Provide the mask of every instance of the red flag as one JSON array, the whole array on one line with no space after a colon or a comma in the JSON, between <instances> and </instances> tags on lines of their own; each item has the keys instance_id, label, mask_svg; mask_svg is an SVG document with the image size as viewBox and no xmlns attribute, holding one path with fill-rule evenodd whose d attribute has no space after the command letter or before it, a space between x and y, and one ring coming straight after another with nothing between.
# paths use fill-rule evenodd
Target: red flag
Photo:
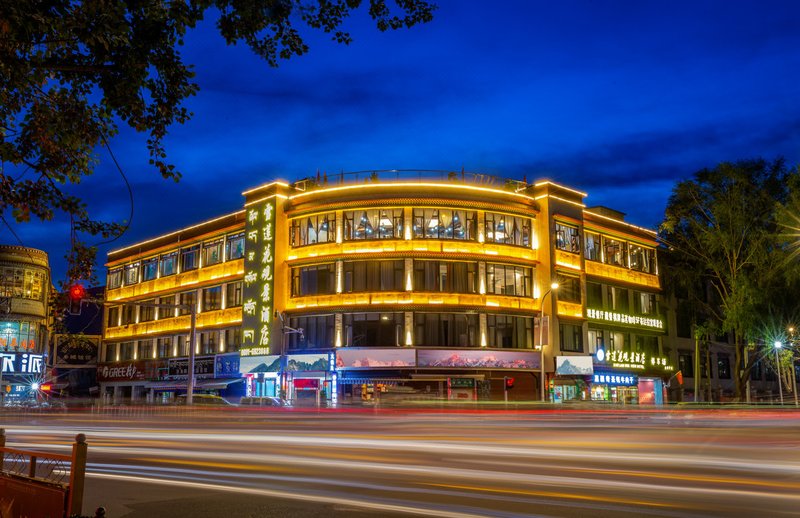
<instances>
[{"instance_id":1,"label":"red flag","mask_svg":"<svg viewBox=\"0 0 800 518\"><path fill-rule=\"evenodd\" d=\"M682 371L678 371L675 377L676 377L679 384L682 385L683 385L684 379L683 381L683 376Z\"/></svg>"}]
</instances>

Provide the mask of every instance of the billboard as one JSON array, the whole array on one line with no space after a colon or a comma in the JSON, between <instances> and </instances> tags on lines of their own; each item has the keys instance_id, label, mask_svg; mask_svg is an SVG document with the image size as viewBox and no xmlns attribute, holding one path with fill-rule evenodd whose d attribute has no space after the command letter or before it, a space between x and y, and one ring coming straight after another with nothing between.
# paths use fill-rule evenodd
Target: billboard
<instances>
[{"instance_id":1,"label":"billboard","mask_svg":"<svg viewBox=\"0 0 800 518\"><path fill-rule=\"evenodd\" d=\"M265 373L269 372L276 373L280 371L281 361L281 355L262 355L260 356L245 356L240 358L240 364L239 369L242 374L259 373Z\"/></svg>"},{"instance_id":2,"label":"billboard","mask_svg":"<svg viewBox=\"0 0 800 518\"><path fill-rule=\"evenodd\" d=\"M216 355L215 359L214 376L218 378L234 377L238 377L240 373L240 357L238 352Z\"/></svg>"},{"instance_id":3,"label":"billboard","mask_svg":"<svg viewBox=\"0 0 800 518\"><path fill-rule=\"evenodd\" d=\"M591 375L594 373L592 356L556 356L556 375Z\"/></svg>"},{"instance_id":4,"label":"billboard","mask_svg":"<svg viewBox=\"0 0 800 518\"><path fill-rule=\"evenodd\" d=\"M88 368L93 367L97 364L98 350L100 337L96 336L74 335L56 335L54 339L55 343L55 367L70 368Z\"/></svg>"},{"instance_id":5,"label":"billboard","mask_svg":"<svg viewBox=\"0 0 800 518\"><path fill-rule=\"evenodd\" d=\"M520 369L536 370L540 368L540 353L536 351L505 351L482 349L417 349L417 367L474 368Z\"/></svg>"},{"instance_id":6,"label":"billboard","mask_svg":"<svg viewBox=\"0 0 800 518\"><path fill-rule=\"evenodd\" d=\"M214 376L215 356L201 356L194 359L194 373L196 378L211 378ZM188 377L188 366L189 362L188 358L176 358L168 360L168 376L171 378L184 378Z\"/></svg>"},{"instance_id":7,"label":"billboard","mask_svg":"<svg viewBox=\"0 0 800 518\"><path fill-rule=\"evenodd\" d=\"M322 353L320 354L298 354L288 355L287 358L286 371L329 371L329 358L327 353Z\"/></svg>"},{"instance_id":8,"label":"billboard","mask_svg":"<svg viewBox=\"0 0 800 518\"><path fill-rule=\"evenodd\" d=\"M44 367L44 356L40 354L18 353L8 352L4 352L0 354L0 369L3 374L42 374Z\"/></svg>"},{"instance_id":9,"label":"billboard","mask_svg":"<svg viewBox=\"0 0 800 518\"><path fill-rule=\"evenodd\" d=\"M387 368L406 367L414 367L416 363L415 350L408 348L351 348L341 348L336 350L336 367L340 369L374 368L389 367Z\"/></svg>"}]
</instances>

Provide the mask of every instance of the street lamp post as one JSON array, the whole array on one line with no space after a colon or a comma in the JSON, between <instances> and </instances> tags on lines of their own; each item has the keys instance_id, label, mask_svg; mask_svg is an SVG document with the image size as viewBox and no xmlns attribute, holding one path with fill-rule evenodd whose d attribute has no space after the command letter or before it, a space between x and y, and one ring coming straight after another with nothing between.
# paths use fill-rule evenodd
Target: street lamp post
<instances>
[{"instance_id":1,"label":"street lamp post","mask_svg":"<svg viewBox=\"0 0 800 518\"><path fill-rule=\"evenodd\" d=\"M540 389L541 401L543 402L547 401L545 394L545 355L544 332L544 310L545 306L544 303L546 298L553 290L557 290L560 285L556 282L552 282L549 289L544 294L541 299L541 313L539 330L540 346L541 349L540 354ZM548 335L549 331L549 322L548 325Z\"/></svg>"},{"instance_id":2,"label":"street lamp post","mask_svg":"<svg viewBox=\"0 0 800 518\"><path fill-rule=\"evenodd\" d=\"M784 401L783 402L782 384L779 359L779 351L782 347L782 343L779 341L775 341L774 344L775 355L777 375L778 379L779 390L780 400L782 406Z\"/></svg>"}]
</instances>

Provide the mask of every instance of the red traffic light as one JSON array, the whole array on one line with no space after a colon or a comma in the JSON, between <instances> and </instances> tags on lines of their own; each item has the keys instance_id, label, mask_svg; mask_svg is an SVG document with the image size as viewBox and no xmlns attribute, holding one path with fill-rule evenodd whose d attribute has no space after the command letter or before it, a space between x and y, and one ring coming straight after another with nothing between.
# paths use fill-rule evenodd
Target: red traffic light
<instances>
[{"instance_id":1,"label":"red traffic light","mask_svg":"<svg viewBox=\"0 0 800 518\"><path fill-rule=\"evenodd\" d=\"M51 392L52 390L52 385L48 384L43 384L40 386L40 390L43 392Z\"/></svg>"},{"instance_id":2,"label":"red traffic light","mask_svg":"<svg viewBox=\"0 0 800 518\"><path fill-rule=\"evenodd\" d=\"M85 298L86 294L86 290L83 286L79 284L74 284L76 285L71 286L69 290L69 298L73 301L79 301Z\"/></svg>"},{"instance_id":3,"label":"red traffic light","mask_svg":"<svg viewBox=\"0 0 800 518\"><path fill-rule=\"evenodd\" d=\"M512 377L506 377L504 378L505 386L505 390L509 390L514 388L514 383L515 379Z\"/></svg>"}]
</instances>

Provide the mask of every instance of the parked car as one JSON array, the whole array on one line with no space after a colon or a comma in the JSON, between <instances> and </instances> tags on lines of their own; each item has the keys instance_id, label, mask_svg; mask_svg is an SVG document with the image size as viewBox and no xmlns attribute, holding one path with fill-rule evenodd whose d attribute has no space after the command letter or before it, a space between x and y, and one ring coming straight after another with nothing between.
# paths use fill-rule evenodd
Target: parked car
<instances>
[{"instance_id":1,"label":"parked car","mask_svg":"<svg viewBox=\"0 0 800 518\"><path fill-rule=\"evenodd\" d=\"M289 406L287 402L282 399L278 397L245 397L240 400L240 405L245 406L277 407L282 407Z\"/></svg>"},{"instance_id":2,"label":"parked car","mask_svg":"<svg viewBox=\"0 0 800 518\"><path fill-rule=\"evenodd\" d=\"M219 396L210 394L193 394L193 398L192 404L198 406L237 406ZM186 394L181 394L176 397L175 403L178 405L186 405Z\"/></svg>"}]
</instances>

